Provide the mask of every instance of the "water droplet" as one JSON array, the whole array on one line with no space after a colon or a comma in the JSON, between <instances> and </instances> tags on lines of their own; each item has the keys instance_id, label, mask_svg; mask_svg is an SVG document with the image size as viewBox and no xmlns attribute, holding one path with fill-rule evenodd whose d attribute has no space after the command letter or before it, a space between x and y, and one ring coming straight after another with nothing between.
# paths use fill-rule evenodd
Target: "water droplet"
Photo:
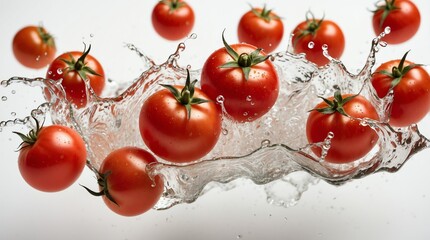
<instances>
[{"instance_id":1,"label":"water droplet","mask_svg":"<svg viewBox=\"0 0 430 240\"><path fill-rule=\"evenodd\" d=\"M315 43L311 41L308 43L308 48L313 49L315 45Z\"/></svg>"},{"instance_id":2,"label":"water droplet","mask_svg":"<svg viewBox=\"0 0 430 240\"><path fill-rule=\"evenodd\" d=\"M57 74L61 75L63 72L64 71L60 68L57 69Z\"/></svg>"},{"instance_id":3,"label":"water droplet","mask_svg":"<svg viewBox=\"0 0 430 240\"><path fill-rule=\"evenodd\" d=\"M379 44L380 46L385 47L389 44L388 43L384 41L381 41Z\"/></svg>"},{"instance_id":4,"label":"water droplet","mask_svg":"<svg viewBox=\"0 0 430 240\"><path fill-rule=\"evenodd\" d=\"M243 236L239 234L238 236L237 234L237 239L241 239L242 237Z\"/></svg>"},{"instance_id":5,"label":"water droplet","mask_svg":"<svg viewBox=\"0 0 430 240\"><path fill-rule=\"evenodd\" d=\"M328 49L328 45L327 44L323 44L322 46L322 50L325 51L329 50Z\"/></svg>"},{"instance_id":6,"label":"water droplet","mask_svg":"<svg viewBox=\"0 0 430 240\"><path fill-rule=\"evenodd\" d=\"M217 103L223 104L221 103L224 103L225 98L223 97L225 96L220 95L219 96L218 95L216 99Z\"/></svg>"},{"instance_id":7,"label":"water droplet","mask_svg":"<svg viewBox=\"0 0 430 240\"><path fill-rule=\"evenodd\" d=\"M244 116L248 116L249 113L248 112L244 112L243 115Z\"/></svg>"},{"instance_id":8,"label":"water droplet","mask_svg":"<svg viewBox=\"0 0 430 240\"><path fill-rule=\"evenodd\" d=\"M52 71L48 71L47 73L48 75L52 75Z\"/></svg>"},{"instance_id":9,"label":"water droplet","mask_svg":"<svg viewBox=\"0 0 430 240\"><path fill-rule=\"evenodd\" d=\"M189 37L189 39L196 39L197 38L197 34L196 33L192 33Z\"/></svg>"},{"instance_id":10,"label":"water droplet","mask_svg":"<svg viewBox=\"0 0 430 240\"><path fill-rule=\"evenodd\" d=\"M251 100L252 102L252 97L253 96L249 95L246 97L246 101L250 102Z\"/></svg>"},{"instance_id":11,"label":"water droplet","mask_svg":"<svg viewBox=\"0 0 430 240\"><path fill-rule=\"evenodd\" d=\"M8 98L6 96L2 96L1 99L3 101L7 101Z\"/></svg>"},{"instance_id":12,"label":"water droplet","mask_svg":"<svg viewBox=\"0 0 430 240\"><path fill-rule=\"evenodd\" d=\"M385 35L386 34L390 34L391 30L391 28L387 26L384 30Z\"/></svg>"},{"instance_id":13,"label":"water droplet","mask_svg":"<svg viewBox=\"0 0 430 240\"><path fill-rule=\"evenodd\" d=\"M92 32L90 35L91 38L95 36L94 35Z\"/></svg>"},{"instance_id":14,"label":"water droplet","mask_svg":"<svg viewBox=\"0 0 430 240\"><path fill-rule=\"evenodd\" d=\"M12 90L11 92L12 94L16 94L16 90Z\"/></svg>"},{"instance_id":15,"label":"water droplet","mask_svg":"<svg viewBox=\"0 0 430 240\"><path fill-rule=\"evenodd\" d=\"M41 57L39 54L36 58L36 61L39 61Z\"/></svg>"},{"instance_id":16,"label":"water droplet","mask_svg":"<svg viewBox=\"0 0 430 240\"><path fill-rule=\"evenodd\" d=\"M267 147L271 144L270 140L266 139L261 142L261 146L262 148Z\"/></svg>"},{"instance_id":17,"label":"water droplet","mask_svg":"<svg viewBox=\"0 0 430 240\"><path fill-rule=\"evenodd\" d=\"M11 116L15 117L16 116L16 112L11 112Z\"/></svg>"},{"instance_id":18,"label":"water droplet","mask_svg":"<svg viewBox=\"0 0 430 240\"><path fill-rule=\"evenodd\" d=\"M228 129L224 128L222 128L222 133L223 135L227 135L229 133Z\"/></svg>"}]
</instances>

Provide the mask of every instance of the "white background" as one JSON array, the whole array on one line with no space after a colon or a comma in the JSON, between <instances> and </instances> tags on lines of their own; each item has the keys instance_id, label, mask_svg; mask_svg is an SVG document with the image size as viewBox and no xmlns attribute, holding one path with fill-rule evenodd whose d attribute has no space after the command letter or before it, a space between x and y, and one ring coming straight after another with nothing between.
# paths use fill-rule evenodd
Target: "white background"
<instances>
[{"instance_id":1,"label":"white background","mask_svg":"<svg viewBox=\"0 0 430 240\"><path fill-rule=\"evenodd\" d=\"M19 139L5 128L0 135L1 146L0 171L0 239L230 239L394 239L430 239L430 187L428 150L416 154L398 173L380 173L336 187L323 182L310 187L296 206L288 208L278 207L268 204L262 187L246 182L242 186L230 191L214 190L199 198L195 203L180 205L164 211L150 211L138 217L127 218L112 213L104 204L101 199L90 196L78 183L95 188L96 184L92 172L86 169L76 184L61 193L42 193L27 186L19 174L16 161ZM92 55L96 56L103 65L107 76L116 80L136 78L143 69L139 58L124 47L124 43L132 43L159 63L163 62L175 49L178 42L169 42L157 36L151 26L150 14L156 0L114 1L19 1L0 2L0 79L7 79L13 76L44 77L46 69L35 71L22 66L13 58L11 42L16 31L27 25L41 23L55 36L59 54L66 51L83 49L83 42L92 44ZM187 41L187 49L182 55L179 63L183 66L190 64L193 69L199 69L210 52L222 46L221 31L226 28L226 38L231 43L237 41L236 29L240 16L249 9L249 4L261 6L265 3L283 18L285 29L284 39L277 51L286 50L288 35L297 24L304 19L305 12L310 9L318 17L325 13L326 18L336 21L344 31L346 39L346 49L342 58L348 68L354 72L363 65L374 36L371 26L371 10L375 1L371 0L352 1L316 0L269 0L265 1L249 0L223 0L215 1L189 0L196 13L195 31L199 39ZM430 38L430 2L425 0L416 0L422 15L422 24L419 32L411 41L382 49L377 59L378 63L401 57L405 51L410 50L409 59L421 63L430 64L428 42ZM27 96L20 104L11 100L1 103L0 120L12 118L12 110L23 117L41 99L37 91L28 92L28 88L15 87L16 92ZM423 133L430 137L430 120L427 116L419 125Z\"/></svg>"}]
</instances>

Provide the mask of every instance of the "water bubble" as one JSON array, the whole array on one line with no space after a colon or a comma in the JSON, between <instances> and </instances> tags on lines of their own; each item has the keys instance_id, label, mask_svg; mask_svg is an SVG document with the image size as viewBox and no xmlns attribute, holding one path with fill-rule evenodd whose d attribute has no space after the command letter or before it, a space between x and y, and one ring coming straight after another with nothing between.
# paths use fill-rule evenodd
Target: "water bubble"
<instances>
[{"instance_id":1,"label":"water bubble","mask_svg":"<svg viewBox=\"0 0 430 240\"><path fill-rule=\"evenodd\" d=\"M325 51L329 50L328 49L328 45L327 44L323 44L322 46L322 50Z\"/></svg>"},{"instance_id":2,"label":"water bubble","mask_svg":"<svg viewBox=\"0 0 430 240\"><path fill-rule=\"evenodd\" d=\"M90 35L91 38L95 36L94 35L92 32Z\"/></svg>"},{"instance_id":3,"label":"water bubble","mask_svg":"<svg viewBox=\"0 0 430 240\"><path fill-rule=\"evenodd\" d=\"M16 116L16 112L11 112L11 116L15 117Z\"/></svg>"},{"instance_id":4,"label":"water bubble","mask_svg":"<svg viewBox=\"0 0 430 240\"><path fill-rule=\"evenodd\" d=\"M224 135L228 135L229 132L228 129L224 128L222 128L222 134Z\"/></svg>"},{"instance_id":5,"label":"water bubble","mask_svg":"<svg viewBox=\"0 0 430 240\"><path fill-rule=\"evenodd\" d=\"M11 92L12 94L16 94L16 90L12 90Z\"/></svg>"},{"instance_id":6,"label":"water bubble","mask_svg":"<svg viewBox=\"0 0 430 240\"><path fill-rule=\"evenodd\" d=\"M196 33L192 33L189 37L189 39L196 39L197 38L197 34Z\"/></svg>"},{"instance_id":7,"label":"water bubble","mask_svg":"<svg viewBox=\"0 0 430 240\"><path fill-rule=\"evenodd\" d=\"M316 44L312 41L311 40L308 44L308 48L311 49L313 49L315 45Z\"/></svg>"},{"instance_id":8,"label":"water bubble","mask_svg":"<svg viewBox=\"0 0 430 240\"><path fill-rule=\"evenodd\" d=\"M386 34L390 34L391 30L391 28L387 26L384 30L385 35Z\"/></svg>"},{"instance_id":9,"label":"water bubble","mask_svg":"<svg viewBox=\"0 0 430 240\"><path fill-rule=\"evenodd\" d=\"M64 71L60 68L57 69L57 74L61 75L63 72Z\"/></svg>"},{"instance_id":10,"label":"water bubble","mask_svg":"<svg viewBox=\"0 0 430 240\"><path fill-rule=\"evenodd\" d=\"M52 71L48 71L47 73L48 75L52 75Z\"/></svg>"},{"instance_id":11,"label":"water bubble","mask_svg":"<svg viewBox=\"0 0 430 240\"><path fill-rule=\"evenodd\" d=\"M7 101L8 98L6 96L2 96L1 99L3 101Z\"/></svg>"},{"instance_id":12,"label":"water bubble","mask_svg":"<svg viewBox=\"0 0 430 240\"><path fill-rule=\"evenodd\" d=\"M217 103L223 104L221 103L224 103L225 99L224 96L220 95L219 96L218 95L216 99Z\"/></svg>"},{"instance_id":13,"label":"water bubble","mask_svg":"<svg viewBox=\"0 0 430 240\"><path fill-rule=\"evenodd\" d=\"M243 115L244 116L248 116L249 113L248 112L244 112Z\"/></svg>"},{"instance_id":14,"label":"water bubble","mask_svg":"<svg viewBox=\"0 0 430 240\"><path fill-rule=\"evenodd\" d=\"M266 139L261 142L261 146L262 148L267 147L271 144L270 140L268 139Z\"/></svg>"},{"instance_id":15,"label":"water bubble","mask_svg":"<svg viewBox=\"0 0 430 240\"><path fill-rule=\"evenodd\" d=\"M38 55L35 60L38 61L40 61L41 56L39 55Z\"/></svg>"},{"instance_id":16,"label":"water bubble","mask_svg":"<svg viewBox=\"0 0 430 240\"><path fill-rule=\"evenodd\" d=\"M252 97L253 96L249 95L246 97L246 101L250 102L251 100L252 102Z\"/></svg>"}]
</instances>

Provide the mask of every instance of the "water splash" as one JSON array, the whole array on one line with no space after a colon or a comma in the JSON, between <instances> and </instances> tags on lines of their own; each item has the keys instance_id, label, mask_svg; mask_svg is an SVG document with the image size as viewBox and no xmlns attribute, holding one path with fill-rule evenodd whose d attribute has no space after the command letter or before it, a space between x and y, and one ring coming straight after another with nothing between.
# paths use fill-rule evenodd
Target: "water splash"
<instances>
[{"instance_id":1,"label":"water splash","mask_svg":"<svg viewBox=\"0 0 430 240\"><path fill-rule=\"evenodd\" d=\"M265 184L269 202L282 206L294 205L309 185L321 180L337 185L380 171L396 172L414 154L430 145L429 140L420 133L416 125L400 129L393 129L387 122L392 100L392 93L380 100L368 82L375 62L375 55L385 44L381 41L385 32L372 42L371 49L365 65L358 74L351 74L341 62L329 56L328 48L323 50L332 62L321 68L306 60L304 56L283 52L273 54L270 59L276 65L281 84L279 97L274 107L263 117L253 122L239 124L230 119L224 109L222 134L216 146L204 159L185 165L174 165L159 159L160 163L147 166L151 176L160 175L165 179L165 192L155 208L166 209L181 203L191 203L212 187L214 182L225 184L237 179L249 179L258 184ZM122 85L110 85L103 95L112 97L97 97L88 85L88 106L78 109L68 102L64 96L64 91L58 83L43 79L12 78L1 82L3 88L16 84L23 84L33 87L42 87L44 96L49 96L50 101L42 104L28 116L0 122L0 129L17 124L32 126L31 118L43 118L49 113L54 123L76 128L86 141L89 155L89 167L93 170L98 168L105 156L115 149L125 146L137 146L147 149L140 137L138 126L140 108L147 97L160 89L159 83L168 84L184 84L187 71L176 63L187 46L182 42L165 63L158 65L130 43L125 46L131 50L135 51L142 60L146 70L139 77ZM330 152L330 139L336 137L329 134L325 142L308 144L305 134L305 124L309 109L312 109L319 100L316 96L331 96L336 89L341 89L343 93L360 93L371 101L380 115L380 122L369 119L357 119L364 125L368 125L378 133L379 139L377 146L365 157L349 164L331 164L314 155L310 149L316 146ZM201 70L190 70L191 78L197 80L200 76ZM278 186L293 188L292 194L285 194ZM217 103L223 106L224 96L218 96ZM248 102L253 103L251 94ZM193 34L190 39L196 38Z\"/></svg>"}]
</instances>

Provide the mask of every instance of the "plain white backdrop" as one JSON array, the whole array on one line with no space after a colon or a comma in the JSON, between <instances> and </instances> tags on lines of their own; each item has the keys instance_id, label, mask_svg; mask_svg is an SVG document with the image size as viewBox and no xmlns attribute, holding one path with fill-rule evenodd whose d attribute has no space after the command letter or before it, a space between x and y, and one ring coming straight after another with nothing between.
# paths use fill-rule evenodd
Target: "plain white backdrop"
<instances>
[{"instance_id":1,"label":"plain white backdrop","mask_svg":"<svg viewBox=\"0 0 430 240\"><path fill-rule=\"evenodd\" d=\"M19 174L16 161L19 139L5 129L0 134L1 147L0 168L0 239L152 239L156 240L179 239L341 239L386 239L401 240L405 239L424 240L430 239L428 224L430 220L430 168L429 149L417 154L397 173L380 173L336 187L322 181L308 190L296 206L288 208L279 207L268 204L262 187L247 181L240 187L229 191L213 190L198 199L195 203L179 205L164 211L150 211L141 216L129 218L114 214L105 206L101 199L90 196L78 183L95 188L96 182L93 173L87 169L75 185L60 193L43 193L28 187ZM157 0L109 1L50 1L46 0L30 1L15 1L0 2L0 80L15 76L30 77L44 77L46 69L34 70L23 67L13 57L11 44L14 34L23 26L43 24L55 37L59 54L66 51L83 49L83 42L92 44L92 54L100 60L108 77L119 81L137 77L143 69L141 61L135 54L124 47L125 43L132 43L159 63L165 61L170 53L174 52L178 43L164 40L155 34L150 21L150 13ZM286 50L289 32L304 18L307 10L312 10L317 17L325 14L326 18L336 21L344 31L346 39L346 48L342 59L349 70L356 73L364 63L374 34L371 28L371 11L376 0L345 1L325 0L266 0L241 0L225 1L187 0L196 12L196 23L193 31L198 35L198 39L187 41L187 50L182 54L179 65L191 65L193 69L201 68L207 56L222 45L221 32L226 28L226 37L230 43L237 41L236 30L240 16L250 9L249 4L262 7L264 3L282 17L285 28L285 36L277 51ZM419 33L411 40L403 44L385 47L378 55L377 64L393 59L401 58L405 51L410 50L409 59L418 63L430 64L428 41L430 37L430 2L425 0L415 0L422 13L422 21ZM23 116L41 101L40 91L17 86L6 90L17 92L0 104L0 120ZM430 136L430 118L426 117L418 126L426 136Z\"/></svg>"}]
</instances>

